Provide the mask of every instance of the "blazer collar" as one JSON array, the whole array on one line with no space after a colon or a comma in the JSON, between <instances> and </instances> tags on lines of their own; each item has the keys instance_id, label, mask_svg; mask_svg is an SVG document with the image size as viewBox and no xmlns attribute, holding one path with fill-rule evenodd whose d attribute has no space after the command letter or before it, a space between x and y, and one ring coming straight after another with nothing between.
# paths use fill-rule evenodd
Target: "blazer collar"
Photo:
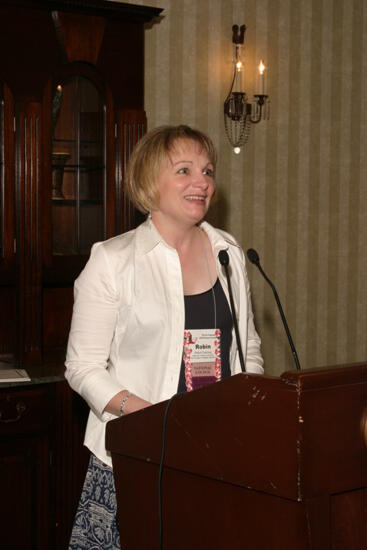
<instances>
[{"instance_id":1,"label":"blazer collar","mask_svg":"<svg viewBox=\"0 0 367 550\"><path fill-rule=\"evenodd\" d=\"M146 221L141 224L136 230L136 249L137 253L143 255L148 253L160 243L169 248L171 248L164 240L154 225L150 217L148 217ZM219 250L223 249L227 250L230 245L233 246L239 247L239 245L231 235L221 230L215 228L207 222L203 221L200 226L207 234L212 245L212 247L215 253L219 252Z\"/></svg>"}]
</instances>

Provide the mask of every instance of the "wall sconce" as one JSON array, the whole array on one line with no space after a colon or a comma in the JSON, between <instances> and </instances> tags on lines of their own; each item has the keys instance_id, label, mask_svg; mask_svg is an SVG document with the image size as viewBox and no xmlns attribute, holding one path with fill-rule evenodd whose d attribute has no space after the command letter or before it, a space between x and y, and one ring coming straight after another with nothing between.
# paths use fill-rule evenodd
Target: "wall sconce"
<instances>
[{"instance_id":1,"label":"wall sconce","mask_svg":"<svg viewBox=\"0 0 367 550\"><path fill-rule=\"evenodd\" d=\"M238 25L233 25L232 29L233 55L233 63L234 67L231 85L228 95L224 103L224 119L226 135L236 154L240 153L241 148L248 140L250 133L251 124L255 124L261 121L269 119L269 98L265 91L265 66L263 61L261 60L258 67L258 93L254 94L252 102L248 102L247 94L244 90L243 77L244 68L241 56L246 28L243 24L239 29Z\"/></svg>"}]
</instances>

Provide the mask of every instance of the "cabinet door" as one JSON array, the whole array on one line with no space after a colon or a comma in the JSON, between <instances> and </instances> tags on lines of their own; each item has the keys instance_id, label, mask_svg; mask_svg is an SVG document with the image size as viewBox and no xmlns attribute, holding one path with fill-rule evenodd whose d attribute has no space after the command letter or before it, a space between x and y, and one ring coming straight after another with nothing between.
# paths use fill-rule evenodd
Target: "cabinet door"
<instances>
[{"instance_id":1,"label":"cabinet door","mask_svg":"<svg viewBox=\"0 0 367 550\"><path fill-rule=\"evenodd\" d=\"M0 481L2 492L0 508L1 548L40 550L52 548L54 525L54 508L51 498L52 480L50 460L52 445L52 427L54 423L54 400L50 389L45 387L27 388L23 390L11 389L1 391L0 396Z\"/></svg>"},{"instance_id":2,"label":"cabinet door","mask_svg":"<svg viewBox=\"0 0 367 550\"><path fill-rule=\"evenodd\" d=\"M103 84L99 79L93 80L95 73L91 67L87 71L85 65L79 64L77 68L71 65L54 85L48 100L48 105L51 109L51 123L48 127L48 138L47 147L51 168L50 172L45 171L44 185L48 188L44 191L45 209L45 231L43 237L44 268L42 272L43 288L43 340L44 348L65 346L69 330L73 298L72 285L87 261L93 243L107 239L107 201L112 202L111 197L114 193L113 178L114 171L110 166L107 180L106 143L106 132L107 118L112 110L105 96ZM114 153L109 151L114 161ZM108 214L109 222L113 215Z\"/></svg>"}]
</instances>

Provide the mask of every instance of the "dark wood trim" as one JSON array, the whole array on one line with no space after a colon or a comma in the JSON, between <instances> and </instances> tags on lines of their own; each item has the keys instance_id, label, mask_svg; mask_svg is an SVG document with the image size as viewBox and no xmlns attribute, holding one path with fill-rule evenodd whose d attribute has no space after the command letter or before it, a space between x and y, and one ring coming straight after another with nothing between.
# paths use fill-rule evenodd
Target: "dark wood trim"
<instances>
[{"instance_id":1,"label":"dark wood trim","mask_svg":"<svg viewBox=\"0 0 367 550\"><path fill-rule=\"evenodd\" d=\"M4 182L3 207L1 215L3 218L3 243L4 245L3 256L0 260L0 284L7 284L14 278L15 260L15 228L14 205L15 198L14 183L15 176L14 159L14 101L10 90L4 82L3 86L4 138L3 148L5 153L4 158L3 172Z\"/></svg>"},{"instance_id":2,"label":"dark wood trim","mask_svg":"<svg viewBox=\"0 0 367 550\"><path fill-rule=\"evenodd\" d=\"M117 18L127 20L131 22L145 23L150 21L161 14L162 8L151 7L139 5L107 1L103 0L2 0L2 4L25 8L51 11L56 10L72 12L84 13L88 15L101 15L115 19Z\"/></svg>"},{"instance_id":3,"label":"dark wood trim","mask_svg":"<svg viewBox=\"0 0 367 550\"><path fill-rule=\"evenodd\" d=\"M17 104L16 129L17 138L16 147L16 161L17 209L19 213L17 224L18 304L17 309L19 348L19 359L21 363L41 361L42 338L41 315L42 306L41 302L42 294L40 225L40 190L42 186L41 157L42 143L41 104L35 103Z\"/></svg>"},{"instance_id":4,"label":"dark wood trim","mask_svg":"<svg viewBox=\"0 0 367 550\"><path fill-rule=\"evenodd\" d=\"M137 211L124 192L123 185L128 162L134 147L146 132L147 127L147 123L145 111L141 110L132 110L124 109L116 113L117 127L117 141L116 186L116 215L118 222L119 233L122 233L138 225L142 221L144 217L141 213Z\"/></svg>"}]
</instances>

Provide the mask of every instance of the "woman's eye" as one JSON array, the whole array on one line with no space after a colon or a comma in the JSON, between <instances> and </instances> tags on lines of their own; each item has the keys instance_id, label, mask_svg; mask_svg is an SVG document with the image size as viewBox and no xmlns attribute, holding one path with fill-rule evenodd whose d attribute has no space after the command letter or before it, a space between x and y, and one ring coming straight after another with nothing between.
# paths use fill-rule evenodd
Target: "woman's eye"
<instances>
[{"instance_id":1,"label":"woman's eye","mask_svg":"<svg viewBox=\"0 0 367 550\"><path fill-rule=\"evenodd\" d=\"M204 175L211 177L213 177L214 174L212 169L208 168L207 167L204 171Z\"/></svg>"},{"instance_id":2,"label":"woman's eye","mask_svg":"<svg viewBox=\"0 0 367 550\"><path fill-rule=\"evenodd\" d=\"M186 167L182 167L184 168L180 168L178 171L179 174L188 174L188 168Z\"/></svg>"}]
</instances>

